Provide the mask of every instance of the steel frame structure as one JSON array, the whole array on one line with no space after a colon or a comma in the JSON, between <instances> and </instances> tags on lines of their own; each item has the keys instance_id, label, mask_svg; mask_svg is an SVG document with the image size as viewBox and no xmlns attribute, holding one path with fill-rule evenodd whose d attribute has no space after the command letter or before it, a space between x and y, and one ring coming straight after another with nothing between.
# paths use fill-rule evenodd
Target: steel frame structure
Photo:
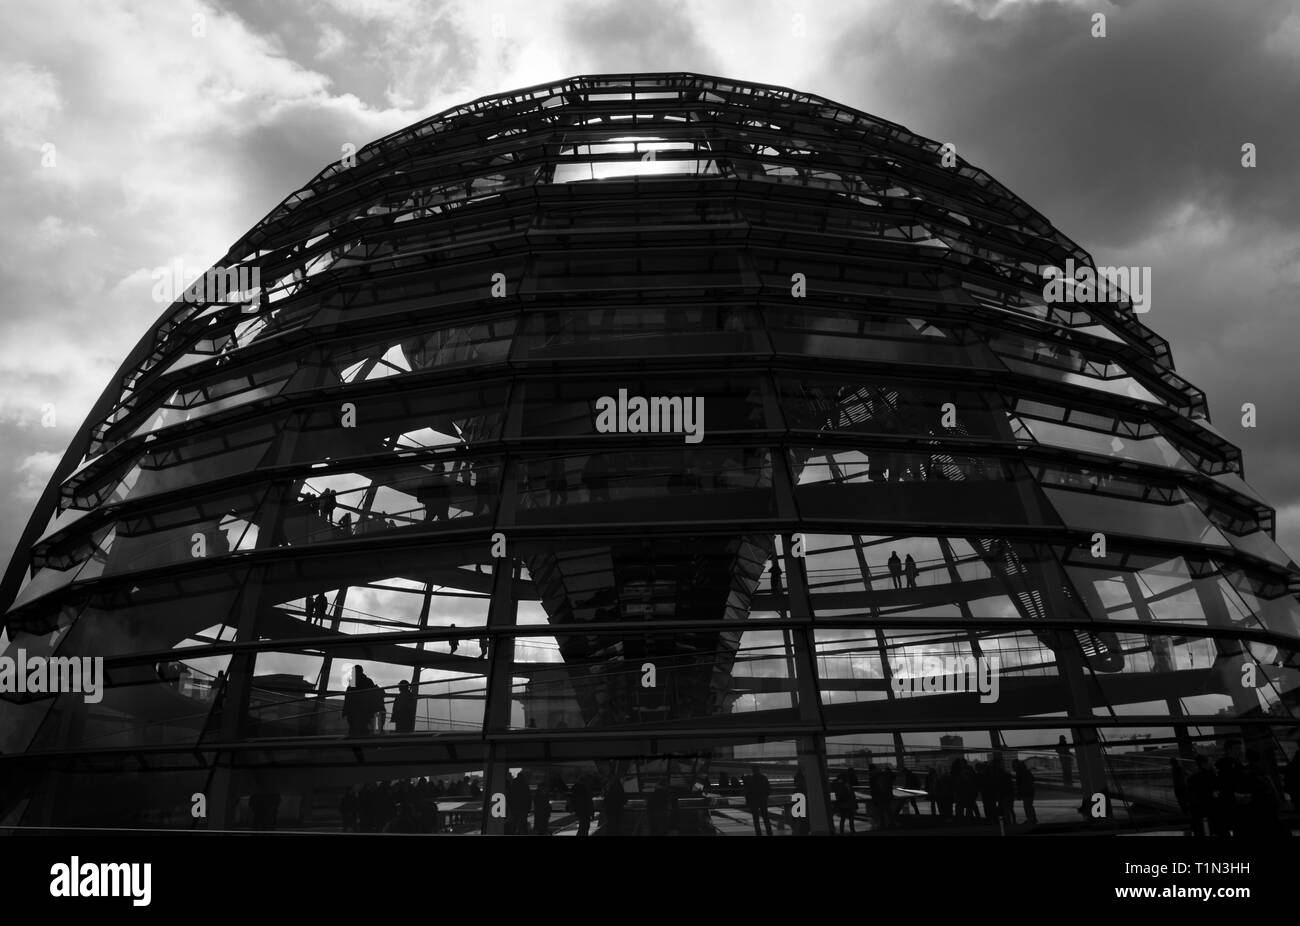
<instances>
[{"instance_id":1,"label":"steel frame structure","mask_svg":"<svg viewBox=\"0 0 1300 926\"><path fill-rule=\"evenodd\" d=\"M1204 395L1176 374L1167 343L1144 325L1129 302L1048 304L1041 269L1092 258L997 181L904 128L807 93L686 73L581 77L476 100L377 141L324 170L237 241L217 269L257 271L261 291L171 305L131 353L82 426L39 501L0 587L8 651L105 657L110 687L100 706L68 694L0 700L7 785L0 823L23 826L158 823L197 790L210 794L213 827L241 824L251 794L296 794L298 825L317 827L339 788L383 776L481 773L485 806L515 768L537 781L603 772L649 794L657 781L690 797L701 776L763 764L782 788L801 772L815 833L830 831L829 777L869 751L918 769L952 756L933 737L960 734L981 755L1033 759L1049 775L1056 736L1066 735L1078 757L1081 795L1105 791L1129 806L1160 806L1166 784L1122 742L1127 733L1188 759L1199 746L1239 737L1271 767L1294 748L1300 614L1296 565L1273 543L1273 510L1243 481L1240 451L1210 426ZM645 395L703 395L707 436L696 450L673 434L597 434L592 403L622 386ZM899 700L890 680L899 656L999 656L1003 697L990 705L954 693ZM342 729L343 665L363 664L390 692L400 677L420 692L417 729L366 736ZM885 550L906 551L918 564L906 587L886 565ZM647 691L637 680L648 664L666 681ZM483 812L484 833L504 824Z\"/></svg>"}]
</instances>

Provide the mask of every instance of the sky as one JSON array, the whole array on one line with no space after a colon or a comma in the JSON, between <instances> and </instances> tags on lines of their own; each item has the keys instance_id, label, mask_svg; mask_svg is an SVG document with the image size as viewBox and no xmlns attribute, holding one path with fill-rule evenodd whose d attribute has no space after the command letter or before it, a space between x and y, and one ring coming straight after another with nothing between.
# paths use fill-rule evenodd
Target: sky
<instances>
[{"instance_id":1,"label":"sky","mask_svg":"<svg viewBox=\"0 0 1300 926\"><path fill-rule=\"evenodd\" d=\"M127 352L165 308L151 298L157 267L207 268L255 223L341 153L473 98L590 72L689 71L785 86L824 96L953 145L958 155L994 176L1105 265L1150 266L1153 292L1145 323L1171 341L1178 372L1207 393L1214 425L1245 452L1246 479L1278 508L1278 540L1288 552L1300 551L1300 482L1292 462L1300 451L1300 364L1295 359L1300 261L1300 5L1270 0L1125 2L1054 0L750 0L711 2L316 0L265 2L6 0L0 53L0 430L0 560L8 560L37 496L80 422ZM1241 426L1245 402L1257 406L1256 427ZM1243 167L1242 145L1255 145L1256 166ZM1105 16L1105 36L1095 36L1094 15Z\"/></svg>"}]
</instances>

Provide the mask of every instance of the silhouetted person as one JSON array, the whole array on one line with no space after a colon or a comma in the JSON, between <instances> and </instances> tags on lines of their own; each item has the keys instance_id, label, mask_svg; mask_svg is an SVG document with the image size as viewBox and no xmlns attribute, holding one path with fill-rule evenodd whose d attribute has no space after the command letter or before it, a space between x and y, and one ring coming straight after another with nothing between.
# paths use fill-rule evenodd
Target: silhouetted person
<instances>
[{"instance_id":1,"label":"silhouetted person","mask_svg":"<svg viewBox=\"0 0 1300 926\"><path fill-rule=\"evenodd\" d=\"M975 771L964 758L954 759L952 775L956 807L956 815L957 819L976 820L980 819L977 803L978 787Z\"/></svg>"},{"instance_id":2,"label":"silhouetted person","mask_svg":"<svg viewBox=\"0 0 1300 926\"><path fill-rule=\"evenodd\" d=\"M398 685L399 690L394 699L392 714L393 721L396 731L400 733L408 733L413 731L416 717L417 699L407 680L401 680Z\"/></svg>"},{"instance_id":3,"label":"silhouetted person","mask_svg":"<svg viewBox=\"0 0 1300 926\"><path fill-rule=\"evenodd\" d=\"M579 820L578 836L589 836L591 819L594 813L594 804L589 788L583 779L579 779L573 786L570 792L566 808Z\"/></svg>"},{"instance_id":4,"label":"silhouetted person","mask_svg":"<svg viewBox=\"0 0 1300 926\"><path fill-rule=\"evenodd\" d=\"M910 552L905 558L904 567L908 588L916 588L917 584L918 566Z\"/></svg>"},{"instance_id":5,"label":"silhouetted person","mask_svg":"<svg viewBox=\"0 0 1300 926\"><path fill-rule=\"evenodd\" d=\"M919 778L913 770L909 769L903 769L903 775L904 787L910 790L915 791L921 790L921 783ZM920 812L916 801L916 797L913 795L908 798L913 814L919 816Z\"/></svg>"},{"instance_id":6,"label":"silhouetted person","mask_svg":"<svg viewBox=\"0 0 1300 926\"><path fill-rule=\"evenodd\" d=\"M938 811L938 788L939 776L936 770L932 766L927 773L924 786L929 799L930 815L937 815Z\"/></svg>"},{"instance_id":7,"label":"silhouetted person","mask_svg":"<svg viewBox=\"0 0 1300 926\"><path fill-rule=\"evenodd\" d=\"M882 789L885 800L884 807L888 827L895 827L897 823L893 791L895 786L896 772L892 767L886 767L882 772Z\"/></svg>"},{"instance_id":8,"label":"silhouetted person","mask_svg":"<svg viewBox=\"0 0 1300 926\"><path fill-rule=\"evenodd\" d=\"M528 821L532 796L527 783L524 779L522 771L508 782L506 798L507 802L507 823L506 830L508 834L524 835L528 833L529 827Z\"/></svg>"},{"instance_id":9,"label":"silhouetted person","mask_svg":"<svg viewBox=\"0 0 1300 926\"><path fill-rule=\"evenodd\" d=\"M332 516L336 505L336 492L332 489L327 489L322 494L320 498L320 510L322 515L327 519L332 520Z\"/></svg>"},{"instance_id":10,"label":"silhouetted person","mask_svg":"<svg viewBox=\"0 0 1300 926\"><path fill-rule=\"evenodd\" d=\"M756 836L764 835L760 830L760 816L766 829L766 836L772 836L772 829L770 820L768 816L768 801L770 794L770 782L756 765L746 780L746 800L751 813Z\"/></svg>"},{"instance_id":11,"label":"silhouetted person","mask_svg":"<svg viewBox=\"0 0 1300 926\"><path fill-rule=\"evenodd\" d=\"M938 775L937 790L939 813L942 820L952 819L954 815L955 795L953 777L949 772L944 772Z\"/></svg>"},{"instance_id":12,"label":"silhouetted person","mask_svg":"<svg viewBox=\"0 0 1300 926\"><path fill-rule=\"evenodd\" d=\"M432 471L433 479L423 495L426 521L445 521L449 519L450 488L446 480L444 464L440 462L434 464Z\"/></svg>"},{"instance_id":13,"label":"silhouetted person","mask_svg":"<svg viewBox=\"0 0 1300 926\"><path fill-rule=\"evenodd\" d=\"M343 712L347 725L348 737L357 737L370 735L369 724L373 712L373 701L370 691L374 683L366 677L362 669L356 667L353 672L352 684L345 691L343 706Z\"/></svg>"},{"instance_id":14,"label":"silhouetted person","mask_svg":"<svg viewBox=\"0 0 1300 926\"><path fill-rule=\"evenodd\" d=\"M902 561L898 556L896 551L892 551L888 561L888 569L891 576L894 588L899 590L902 586L902 574L903 570Z\"/></svg>"},{"instance_id":15,"label":"silhouetted person","mask_svg":"<svg viewBox=\"0 0 1300 926\"><path fill-rule=\"evenodd\" d=\"M449 653L454 654L458 651L458 637L454 633L448 640L449 646ZM455 631L456 623L451 623L448 628Z\"/></svg>"},{"instance_id":16,"label":"silhouetted person","mask_svg":"<svg viewBox=\"0 0 1300 926\"><path fill-rule=\"evenodd\" d=\"M1215 812L1211 817L1211 825L1212 835L1243 835L1242 817L1238 802L1238 794L1247 793L1244 770L1240 761L1230 751L1215 762L1217 794L1215 805ZM1229 750L1233 749L1230 743Z\"/></svg>"},{"instance_id":17,"label":"silhouetted person","mask_svg":"<svg viewBox=\"0 0 1300 926\"><path fill-rule=\"evenodd\" d=\"M534 830L535 835L549 835L549 825L551 812L549 788L543 780L536 789L533 800Z\"/></svg>"},{"instance_id":18,"label":"silhouetted person","mask_svg":"<svg viewBox=\"0 0 1300 926\"><path fill-rule=\"evenodd\" d=\"M833 788L835 812L840 816L839 828L838 832L842 835L847 821L850 832L856 833L855 822L857 799L849 783L847 774L842 772L836 779Z\"/></svg>"},{"instance_id":19,"label":"silhouetted person","mask_svg":"<svg viewBox=\"0 0 1300 926\"><path fill-rule=\"evenodd\" d=\"M1036 812L1034 806L1036 783L1032 772L1025 763L1016 758L1012 764L1015 776L1015 791L1022 803L1026 821L1032 824L1037 822Z\"/></svg>"},{"instance_id":20,"label":"silhouetted person","mask_svg":"<svg viewBox=\"0 0 1300 926\"><path fill-rule=\"evenodd\" d=\"M1058 743L1055 749L1060 759L1063 787L1071 788L1073 784L1072 757L1070 747L1063 734L1059 736Z\"/></svg>"},{"instance_id":21,"label":"silhouetted person","mask_svg":"<svg viewBox=\"0 0 1300 926\"><path fill-rule=\"evenodd\" d=\"M313 617L323 625L327 612L327 602L323 593L318 593L313 600Z\"/></svg>"},{"instance_id":22,"label":"silhouetted person","mask_svg":"<svg viewBox=\"0 0 1300 926\"><path fill-rule=\"evenodd\" d=\"M627 800L625 789L616 772L611 771L610 778L604 790L603 803L603 835L616 836L621 834L623 810Z\"/></svg>"}]
</instances>

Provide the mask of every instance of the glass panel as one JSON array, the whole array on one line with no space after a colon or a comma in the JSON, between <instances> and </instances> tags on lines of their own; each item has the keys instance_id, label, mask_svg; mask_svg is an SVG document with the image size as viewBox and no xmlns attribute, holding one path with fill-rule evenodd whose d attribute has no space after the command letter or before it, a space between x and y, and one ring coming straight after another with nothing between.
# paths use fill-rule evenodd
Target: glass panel
<instances>
[{"instance_id":1,"label":"glass panel","mask_svg":"<svg viewBox=\"0 0 1300 926\"><path fill-rule=\"evenodd\" d=\"M612 379L576 378L534 381L522 385L522 436L553 441L558 437L601 434L662 435L662 440L693 444L710 443L715 435L781 429L781 423L768 420L765 409L763 381L751 376L697 378L692 381L689 394L682 393L680 378L637 376Z\"/></svg>"},{"instance_id":2,"label":"glass panel","mask_svg":"<svg viewBox=\"0 0 1300 926\"><path fill-rule=\"evenodd\" d=\"M1027 544L1009 545L998 539L900 536L869 536L805 534L805 564L814 613L818 620L943 617L955 620L1032 618L1044 616L1042 584L1053 571L1044 572L1040 554Z\"/></svg>"},{"instance_id":3,"label":"glass panel","mask_svg":"<svg viewBox=\"0 0 1300 926\"><path fill-rule=\"evenodd\" d=\"M192 436L169 444L151 444L144 451L123 449L121 462L114 463L101 459L94 470L84 470L63 486L65 495L70 496L72 505L87 506L123 501L200 484L254 469L261 462L277 431L273 424L263 423Z\"/></svg>"},{"instance_id":4,"label":"glass panel","mask_svg":"<svg viewBox=\"0 0 1300 926\"><path fill-rule=\"evenodd\" d=\"M1232 566L1223 570L1229 588L1223 588L1224 594L1230 605L1237 604L1240 611L1254 616L1260 625L1272 632L1292 637L1300 637L1300 597L1276 580L1267 580L1256 574Z\"/></svg>"},{"instance_id":5,"label":"glass panel","mask_svg":"<svg viewBox=\"0 0 1300 926\"><path fill-rule=\"evenodd\" d=\"M1211 608L1222 607L1221 583L1218 575L1207 564L1194 568L1182 557L1163 558L1159 556L1128 554L1123 557L1092 558L1088 548L1080 548L1071 552L1065 568L1074 587L1092 619L1193 624L1226 623L1228 611L1216 612L1214 622L1206 617L1206 601ZM1231 619L1259 626L1246 607L1235 609Z\"/></svg>"},{"instance_id":6,"label":"glass panel","mask_svg":"<svg viewBox=\"0 0 1300 926\"><path fill-rule=\"evenodd\" d=\"M848 520L858 519L856 512L870 511L874 521L912 523L927 521L942 524L1051 523L1056 520L1040 500L1028 472L1017 461L947 452L915 453L889 449L855 450L828 450L798 446L790 450L790 466L796 478L795 500L803 517ZM969 482L980 484L977 492L962 484Z\"/></svg>"},{"instance_id":7,"label":"glass panel","mask_svg":"<svg viewBox=\"0 0 1300 926\"><path fill-rule=\"evenodd\" d=\"M330 371L329 382L356 382L469 364L480 364L504 361L508 354L516 323L515 316L485 320L472 323L410 331L357 345L337 346L329 352L326 361Z\"/></svg>"},{"instance_id":8,"label":"glass panel","mask_svg":"<svg viewBox=\"0 0 1300 926\"><path fill-rule=\"evenodd\" d=\"M995 369L996 363L979 344L964 342L963 338L941 326L921 319L880 317L856 312L811 308L790 309L768 306L763 309L773 347L780 354L916 364Z\"/></svg>"},{"instance_id":9,"label":"glass panel","mask_svg":"<svg viewBox=\"0 0 1300 926\"><path fill-rule=\"evenodd\" d=\"M743 536L673 537L645 537L563 543L522 540L514 541L518 557L525 564L523 586L517 590L519 625L562 625L600 621L687 620L728 621L791 617L786 576L773 571L774 540L770 535L752 534Z\"/></svg>"},{"instance_id":10,"label":"glass panel","mask_svg":"<svg viewBox=\"0 0 1300 926\"><path fill-rule=\"evenodd\" d=\"M259 528L253 523L263 501L264 490L259 487L248 491L213 495L143 512L129 512L107 525L100 525L87 537L88 524L78 524L70 532L71 536L59 536L36 547L33 560L35 566L49 565L58 568L83 563L77 575L78 580L195 561L256 547Z\"/></svg>"},{"instance_id":11,"label":"glass panel","mask_svg":"<svg viewBox=\"0 0 1300 926\"><path fill-rule=\"evenodd\" d=\"M623 253L609 252L604 256L588 256L581 252L574 252L574 256L558 256L555 251L535 256L532 266L531 283L536 293L568 294L582 292L634 291L639 294L651 291L675 290L689 292L713 288L737 289L745 285L737 250L698 247L689 251L664 252L651 250Z\"/></svg>"},{"instance_id":12,"label":"glass panel","mask_svg":"<svg viewBox=\"0 0 1300 926\"><path fill-rule=\"evenodd\" d=\"M823 713L831 727L881 722L908 725L937 717L976 724L1007 717L1025 717L1068 708L1067 687L1058 677L1056 647L1075 647L1068 636L1060 645L1057 636L1047 631L1014 630L907 630L862 628L818 629L815 634Z\"/></svg>"},{"instance_id":13,"label":"glass panel","mask_svg":"<svg viewBox=\"0 0 1300 926\"><path fill-rule=\"evenodd\" d=\"M501 476L500 458L473 458L459 457L421 462L413 458L407 465L376 467L364 472L344 472L316 475L295 483L293 492L280 512L280 531L272 541L277 545L297 545L342 540L357 536L416 529L437 529L449 524L460 526L477 522L490 522L496 508Z\"/></svg>"},{"instance_id":14,"label":"glass panel","mask_svg":"<svg viewBox=\"0 0 1300 926\"><path fill-rule=\"evenodd\" d=\"M1147 402L1151 404L1164 404L1158 397L1132 377L1126 376L1108 379L1101 379L1081 373L1014 359L1010 357L1004 357L1003 361L1009 370L1034 376L1054 382L1072 385Z\"/></svg>"},{"instance_id":15,"label":"glass panel","mask_svg":"<svg viewBox=\"0 0 1300 926\"><path fill-rule=\"evenodd\" d=\"M1156 436L1140 440L1132 438L1082 429L1056 423L1024 418L1025 423L1035 439L1041 443L1079 450L1109 457L1119 457L1190 472L1193 468L1168 440L1160 436Z\"/></svg>"},{"instance_id":16,"label":"glass panel","mask_svg":"<svg viewBox=\"0 0 1300 926\"><path fill-rule=\"evenodd\" d=\"M49 716L33 744L35 749L82 747L98 749L152 745L177 745L198 743L222 689L217 676L228 665L229 657L208 657L194 661L182 656L143 665L107 666L100 702L91 703L89 696L79 693L57 694ZM67 646L60 649L60 657L69 655Z\"/></svg>"},{"instance_id":17,"label":"glass panel","mask_svg":"<svg viewBox=\"0 0 1300 926\"><path fill-rule=\"evenodd\" d=\"M977 393L968 390L935 388L888 380L870 380L838 376L781 376L776 380L783 412L792 430L851 432L868 434L1006 438L1006 430ZM943 422L949 412L955 427L944 427Z\"/></svg>"},{"instance_id":18,"label":"glass panel","mask_svg":"<svg viewBox=\"0 0 1300 926\"><path fill-rule=\"evenodd\" d=\"M479 733L483 726L486 685L486 661L474 656L450 653L447 646L427 641L404 643L396 636L391 643L358 645L332 644L306 651L258 652L247 717L247 732L253 738L314 737L366 737L387 735Z\"/></svg>"},{"instance_id":19,"label":"glass panel","mask_svg":"<svg viewBox=\"0 0 1300 926\"><path fill-rule=\"evenodd\" d=\"M570 523L576 520L604 523L614 516L620 521L670 521L749 520L775 515L770 452L762 448L710 446L558 456L519 462L515 476L519 486L519 510L517 516L519 524Z\"/></svg>"},{"instance_id":20,"label":"glass panel","mask_svg":"<svg viewBox=\"0 0 1300 926\"><path fill-rule=\"evenodd\" d=\"M774 722L794 709L794 649L789 633L778 630L725 630L709 626L696 631L532 636L515 638L511 729L576 729L701 724L724 719L729 723Z\"/></svg>"},{"instance_id":21,"label":"glass panel","mask_svg":"<svg viewBox=\"0 0 1300 926\"><path fill-rule=\"evenodd\" d=\"M1162 503L1156 500L1144 501L1106 496L1096 493L1068 491L1047 486L1045 494L1067 526L1076 529L1172 541L1204 544L1224 548L1228 547L1228 542L1192 502L1184 497L1173 503Z\"/></svg>"},{"instance_id":22,"label":"glass panel","mask_svg":"<svg viewBox=\"0 0 1300 926\"><path fill-rule=\"evenodd\" d=\"M669 306L647 305L631 308L615 308L551 310L527 313L514 355L518 360L573 358L733 355L766 352L757 318L751 308L713 305L700 306L674 302Z\"/></svg>"},{"instance_id":23,"label":"glass panel","mask_svg":"<svg viewBox=\"0 0 1300 926\"><path fill-rule=\"evenodd\" d=\"M153 767L144 769L119 769L78 776L75 786L71 786L60 776L48 776L40 781L24 817L24 825L31 826L189 830L195 828L192 795L204 792L210 786L211 772L192 757L182 760L190 768L168 769L169 759L153 760Z\"/></svg>"}]
</instances>

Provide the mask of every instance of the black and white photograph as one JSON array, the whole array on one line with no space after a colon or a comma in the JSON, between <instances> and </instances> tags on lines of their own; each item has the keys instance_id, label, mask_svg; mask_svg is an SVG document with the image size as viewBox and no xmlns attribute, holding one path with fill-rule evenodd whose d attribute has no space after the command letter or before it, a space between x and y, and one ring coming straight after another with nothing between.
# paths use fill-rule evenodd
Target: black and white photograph
<instances>
[{"instance_id":1,"label":"black and white photograph","mask_svg":"<svg viewBox=\"0 0 1300 926\"><path fill-rule=\"evenodd\" d=\"M194 914L197 894L244 911L291 884L295 912L487 887L485 908L564 884L594 905L647 887L647 914L676 910L716 878L855 885L873 894L996 911L1041 897L1058 911L1254 915L1294 895L1288 839L1300 829L1300 191L1300 2L1259 0L5 0L0 50L0 828L15 904ZM530 836L622 839L538 844Z\"/></svg>"}]
</instances>

